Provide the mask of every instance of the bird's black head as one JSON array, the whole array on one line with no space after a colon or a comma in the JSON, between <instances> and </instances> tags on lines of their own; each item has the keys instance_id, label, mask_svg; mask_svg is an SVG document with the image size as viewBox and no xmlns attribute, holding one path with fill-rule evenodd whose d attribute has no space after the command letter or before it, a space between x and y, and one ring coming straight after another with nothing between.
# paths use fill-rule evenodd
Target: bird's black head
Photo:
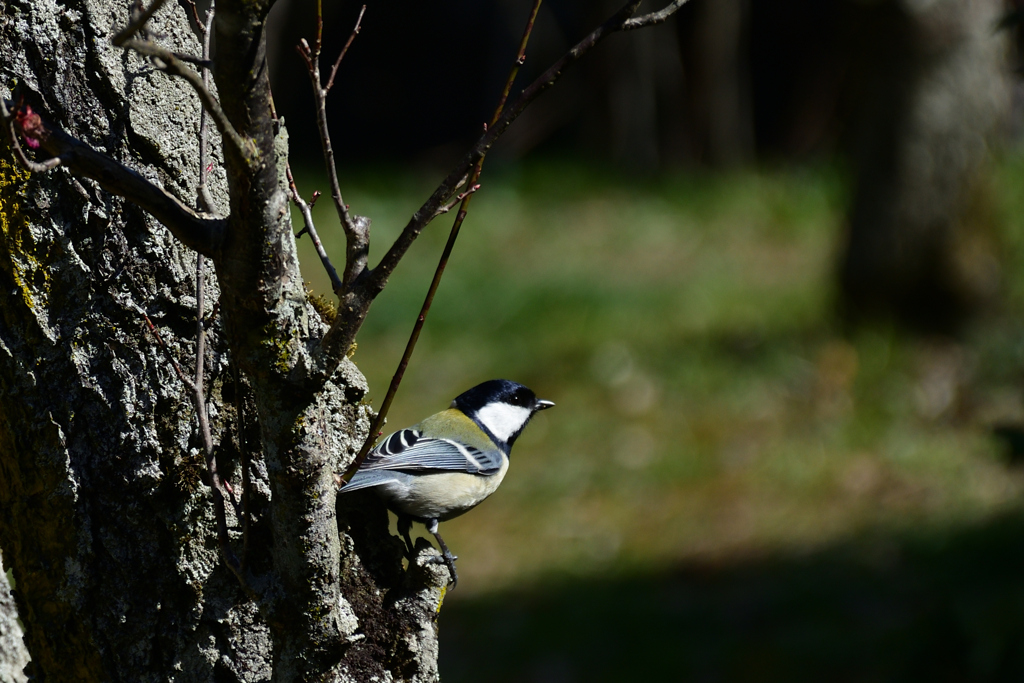
<instances>
[{"instance_id":1,"label":"bird's black head","mask_svg":"<svg viewBox=\"0 0 1024 683\"><path fill-rule=\"evenodd\" d=\"M458 396L453 402L454 406L473 419L501 446L508 452L516 439L528 423L533 414L554 405L551 401L538 399L533 391L522 385L508 380L494 379L480 384Z\"/></svg>"}]
</instances>

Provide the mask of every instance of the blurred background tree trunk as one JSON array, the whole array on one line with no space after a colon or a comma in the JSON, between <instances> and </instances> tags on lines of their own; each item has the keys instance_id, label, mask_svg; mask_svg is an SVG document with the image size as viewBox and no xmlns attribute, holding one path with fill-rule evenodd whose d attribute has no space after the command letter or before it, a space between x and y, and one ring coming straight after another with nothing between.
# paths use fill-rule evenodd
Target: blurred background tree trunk
<instances>
[{"instance_id":1,"label":"blurred background tree trunk","mask_svg":"<svg viewBox=\"0 0 1024 683\"><path fill-rule=\"evenodd\" d=\"M862 54L865 61L851 140L856 180L840 274L842 308L849 321L878 316L889 317L926 331L951 332L996 294L999 272L987 223L985 178L989 152L988 141L1004 121L1009 107L1005 46L995 33L1001 5L993 0L970 2L947 0L930 3L893 2L874 7Z\"/></svg>"},{"instance_id":2,"label":"blurred background tree trunk","mask_svg":"<svg viewBox=\"0 0 1024 683\"><path fill-rule=\"evenodd\" d=\"M749 42L750 0L723 0L714 2L693 3L691 21L680 24L681 39L688 67L685 84L687 102L692 118L693 155L711 167L722 168L751 163L754 159L754 128L749 61Z\"/></svg>"}]
</instances>

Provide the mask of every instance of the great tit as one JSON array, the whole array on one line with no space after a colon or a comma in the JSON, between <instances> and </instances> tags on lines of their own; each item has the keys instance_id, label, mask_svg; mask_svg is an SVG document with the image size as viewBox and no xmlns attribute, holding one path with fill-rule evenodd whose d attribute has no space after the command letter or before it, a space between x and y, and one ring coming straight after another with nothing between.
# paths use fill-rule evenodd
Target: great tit
<instances>
[{"instance_id":1,"label":"great tit","mask_svg":"<svg viewBox=\"0 0 1024 683\"><path fill-rule=\"evenodd\" d=\"M456 397L448 409L427 418L418 424L391 434L372 450L353 477L341 490L346 492L373 487L389 509L397 514L399 530L412 557L415 550L409 534L413 520L422 523L437 540L450 573L452 589L457 583L455 559L438 532L438 523L459 516L479 504L496 490L506 474L511 447L535 413L553 406L553 402L540 399L527 387L509 380L495 379L478 385Z\"/></svg>"}]
</instances>

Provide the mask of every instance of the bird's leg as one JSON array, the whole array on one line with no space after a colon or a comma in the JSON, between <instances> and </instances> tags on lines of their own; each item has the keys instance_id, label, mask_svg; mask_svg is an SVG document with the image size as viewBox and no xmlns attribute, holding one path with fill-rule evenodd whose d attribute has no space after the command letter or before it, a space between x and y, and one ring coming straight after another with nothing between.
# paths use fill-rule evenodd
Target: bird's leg
<instances>
[{"instance_id":1,"label":"bird's leg","mask_svg":"<svg viewBox=\"0 0 1024 683\"><path fill-rule=\"evenodd\" d=\"M443 561L449 570L451 577L451 588L453 591L457 583L458 578L455 566L455 560L458 558L452 554L443 540L438 531L438 519L429 519L427 522L427 529L436 539L441 549L443 557Z\"/></svg>"},{"instance_id":2,"label":"bird's leg","mask_svg":"<svg viewBox=\"0 0 1024 683\"><path fill-rule=\"evenodd\" d=\"M408 553L407 556L410 560L415 556L414 547L410 535L410 531L412 523L412 519L405 515L398 515L397 528L400 534L403 538L406 544Z\"/></svg>"}]
</instances>

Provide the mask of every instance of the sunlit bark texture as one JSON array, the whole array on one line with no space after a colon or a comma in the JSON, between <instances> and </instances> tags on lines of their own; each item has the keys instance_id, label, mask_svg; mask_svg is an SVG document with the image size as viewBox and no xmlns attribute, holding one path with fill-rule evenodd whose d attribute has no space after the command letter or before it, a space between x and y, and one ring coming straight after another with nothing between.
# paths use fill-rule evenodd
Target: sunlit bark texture
<instances>
[{"instance_id":1,"label":"sunlit bark texture","mask_svg":"<svg viewBox=\"0 0 1024 683\"><path fill-rule=\"evenodd\" d=\"M23 642L21 628L17 622L17 612L5 571L0 564L0 683L24 683L27 679L23 671L29 659L27 650Z\"/></svg>"},{"instance_id":2,"label":"sunlit bark texture","mask_svg":"<svg viewBox=\"0 0 1024 683\"><path fill-rule=\"evenodd\" d=\"M840 282L844 312L853 320L876 316L890 317L928 331L952 332L969 313L994 295L999 273L985 229L984 186L988 141L1007 112L1008 98L1003 37L995 29L1002 5L994 0L919 2L892 1L873 8L874 19L863 46L868 65L853 144L857 182L849 217L848 241L841 265Z\"/></svg>"},{"instance_id":3,"label":"sunlit bark texture","mask_svg":"<svg viewBox=\"0 0 1024 683\"><path fill-rule=\"evenodd\" d=\"M240 489L240 449L251 455L251 528L244 546L238 517L228 505L230 547L245 560L246 588L222 561L195 411L170 357L190 376L196 361L196 256L142 210L63 170L29 175L14 166L7 145L0 145L0 474L0 546L17 582L16 598L32 659L28 672L50 681L301 680L314 675L321 680L431 680L436 677L436 610L444 577L425 571L402 573L400 552L387 542L386 514L373 500L363 500L338 529L332 487L302 510L287 509L294 478L309 477L320 487L362 443L367 427L364 379L347 360L315 395L297 396L294 405L261 389L274 381L267 373L239 372L227 362L225 309L214 310L221 293L207 268L207 393L221 476ZM198 172L199 100L183 81L170 78L134 53L111 47L111 34L128 22L129 3L109 0L7 1L0 24L2 95L21 83L36 111L195 207ZM320 337L327 328L303 299L301 278L291 276L281 300L291 302L289 328L254 329L242 349L267 345L267 356L247 359L255 366L273 353L286 371L295 328ZM183 4L169 3L148 25L163 46L185 53L201 53ZM229 210L222 152L216 143L211 150L213 199L224 214ZM287 213L278 232L281 260L270 267L297 268ZM243 281L229 318L238 328L243 305L261 305L251 284ZM323 575L334 589L292 592L296 583ZM313 556L299 571L287 564L298 551ZM355 553L360 543L344 533L351 523L362 535L363 559ZM296 528L325 529L319 537ZM231 271L220 257L216 273Z\"/></svg>"}]
</instances>

